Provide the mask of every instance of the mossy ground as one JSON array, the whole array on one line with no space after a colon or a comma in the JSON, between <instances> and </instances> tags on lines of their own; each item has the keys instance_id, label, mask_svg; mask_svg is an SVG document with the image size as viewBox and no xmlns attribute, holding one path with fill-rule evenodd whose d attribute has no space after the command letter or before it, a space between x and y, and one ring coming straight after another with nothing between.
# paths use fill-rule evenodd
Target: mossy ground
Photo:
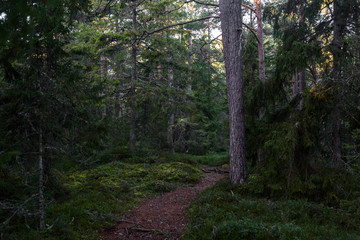
<instances>
[{"instance_id":1,"label":"mossy ground","mask_svg":"<svg viewBox=\"0 0 360 240\"><path fill-rule=\"evenodd\" d=\"M68 173L62 173L55 170L52 174L58 183L58 187L61 188L61 194L55 194L56 198L46 205L46 220L47 226L46 230L41 233L35 229L31 230L25 228L20 222L13 225L12 232L7 234L8 239L59 239L63 240L67 239L71 240L82 239L97 239L100 233L104 227L113 225L115 219L125 213L145 198L151 196L164 192L170 191L181 185L194 185L200 178L202 173L201 166L196 159L194 160L192 156L177 154L173 156L165 154L150 161L144 157L130 158L125 161L115 161L87 170L79 170Z\"/></svg>"},{"instance_id":2,"label":"mossy ground","mask_svg":"<svg viewBox=\"0 0 360 240\"><path fill-rule=\"evenodd\" d=\"M360 220L359 216L356 212L346 209L328 207L322 204L311 203L305 200L279 200L275 201L264 198L254 197L245 195L242 187L235 187L225 180L217 184L213 187L206 190L193 202L188 211L190 218L189 224L185 234L184 239L261 239L266 240L279 239L283 240L304 239L315 239L350 240L360 239Z\"/></svg>"}]
</instances>

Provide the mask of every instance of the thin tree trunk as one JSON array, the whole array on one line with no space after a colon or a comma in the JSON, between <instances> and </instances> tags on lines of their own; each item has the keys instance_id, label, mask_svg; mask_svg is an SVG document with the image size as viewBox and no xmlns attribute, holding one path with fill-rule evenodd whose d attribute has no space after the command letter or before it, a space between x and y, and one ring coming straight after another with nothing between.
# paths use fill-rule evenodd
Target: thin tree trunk
<instances>
[{"instance_id":1,"label":"thin tree trunk","mask_svg":"<svg viewBox=\"0 0 360 240\"><path fill-rule=\"evenodd\" d=\"M334 17L333 40L333 74L335 94L336 98L335 102L336 102L332 116L333 117L332 124L332 144L333 154L331 162L331 167L339 167L342 161L341 158L342 157L341 150L341 138L340 134L341 126L341 106L340 87L339 87L341 79L341 64L342 40L344 29L345 24L345 20L341 11L341 5L343 0L333 0L334 12Z\"/></svg>"},{"instance_id":2,"label":"thin tree trunk","mask_svg":"<svg viewBox=\"0 0 360 240\"><path fill-rule=\"evenodd\" d=\"M135 92L137 77L137 48L136 43L137 39L136 35L137 25L136 17L137 15L136 8L136 4L134 0L133 2L132 19L132 36L131 57L131 89L130 110L130 150L131 152L135 152L136 148L136 135L135 131L136 127L135 121L136 111L136 99Z\"/></svg>"},{"instance_id":3,"label":"thin tree trunk","mask_svg":"<svg viewBox=\"0 0 360 240\"><path fill-rule=\"evenodd\" d=\"M300 110L302 110L304 102L304 97L303 95L305 91L306 85L306 73L304 68L300 73L299 80L299 91L301 95L300 106Z\"/></svg>"},{"instance_id":4,"label":"thin tree trunk","mask_svg":"<svg viewBox=\"0 0 360 240\"><path fill-rule=\"evenodd\" d=\"M173 129L175 117L173 109L173 99L171 95L169 100L170 102L170 106L171 112L168 123L167 136L167 141L170 148L171 153L173 154L174 152L174 146L173 133ZM168 85L170 91L173 87L174 81L174 76L172 66L170 65L168 69ZM172 61L172 57L170 57L169 60Z\"/></svg>"},{"instance_id":5,"label":"thin tree trunk","mask_svg":"<svg viewBox=\"0 0 360 240\"><path fill-rule=\"evenodd\" d=\"M104 59L105 59L103 55L101 53L100 58L100 76L102 83L104 82L105 78L105 74ZM102 118L104 118L106 117L106 103L104 103L104 106L102 108L102 114L101 112ZM102 97L105 98L105 89L101 94Z\"/></svg>"},{"instance_id":6,"label":"thin tree trunk","mask_svg":"<svg viewBox=\"0 0 360 240\"><path fill-rule=\"evenodd\" d=\"M263 32L262 18L261 7L261 0L254 0L255 5L255 9L257 24L257 29L258 49L258 55L259 73L259 77L260 81L265 82L266 75L265 74L265 57L264 53ZM264 159L265 154L264 150L261 146L257 151L258 163L262 162ZM259 119L261 120L264 118L265 114L265 106L261 106L259 112Z\"/></svg>"},{"instance_id":7,"label":"thin tree trunk","mask_svg":"<svg viewBox=\"0 0 360 240\"><path fill-rule=\"evenodd\" d=\"M117 91L114 98L114 117L119 120L121 118L121 114L120 99L120 93L118 91L117 89Z\"/></svg>"},{"instance_id":8,"label":"thin tree trunk","mask_svg":"<svg viewBox=\"0 0 360 240\"><path fill-rule=\"evenodd\" d=\"M265 80L266 75L265 74L265 57L264 52L263 33L262 19L261 8L261 0L254 0L256 8L257 29L258 43L258 52L259 72L259 79L264 82Z\"/></svg>"},{"instance_id":9,"label":"thin tree trunk","mask_svg":"<svg viewBox=\"0 0 360 240\"><path fill-rule=\"evenodd\" d=\"M42 125L40 122L39 131L39 203L40 227L41 230L45 228L45 208L44 189L44 172L43 153L43 138Z\"/></svg>"},{"instance_id":10,"label":"thin tree trunk","mask_svg":"<svg viewBox=\"0 0 360 240\"><path fill-rule=\"evenodd\" d=\"M169 118L168 126L167 137L168 144L170 148L170 152L173 154L175 153L174 146L173 132L173 128L175 120L175 116L173 112L172 112Z\"/></svg>"},{"instance_id":11,"label":"thin tree trunk","mask_svg":"<svg viewBox=\"0 0 360 240\"><path fill-rule=\"evenodd\" d=\"M226 74L227 90L230 124L230 179L233 184L242 184L246 181L247 174L245 148L245 124L244 107L243 92L242 49L242 36L243 32L242 25L242 21L241 0L234 1L224 0L220 0L219 4L222 33L223 50L224 54Z\"/></svg>"},{"instance_id":12,"label":"thin tree trunk","mask_svg":"<svg viewBox=\"0 0 360 240\"><path fill-rule=\"evenodd\" d=\"M192 44L193 46L192 37L192 30L189 31L189 35L188 50L189 48L188 64L189 70L188 81L187 85L188 89L187 89L189 93L192 91L192 75L191 77L192 71L192 61L193 63L192 54ZM193 7L192 3L190 3L190 7L189 11L191 16L193 12Z\"/></svg>"},{"instance_id":13,"label":"thin tree trunk","mask_svg":"<svg viewBox=\"0 0 360 240\"><path fill-rule=\"evenodd\" d=\"M360 32L359 15L359 6L354 12L354 23L355 39L355 54L354 52L355 59L354 57L355 62L354 64L355 68L353 69L354 73L352 74L356 74L359 71L360 67Z\"/></svg>"},{"instance_id":14,"label":"thin tree trunk","mask_svg":"<svg viewBox=\"0 0 360 240\"><path fill-rule=\"evenodd\" d=\"M306 75L305 68L300 71L299 82L299 91L301 95L300 106L300 110L302 110L304 102L304 94L303 96L306 86ZM299 24L302 25L303 23L302 6L302 4L301 3L298 7L299 17Z\"/></svg>"},{"instance_id":15,"label":"thin tree trunk","mask_svg":"<svg viewBox=\"0 0 360 240\"><path fill-rule=\"evenodd\" d=\"M297 73L295 73L292 78L293 89L292 90L292 97L296 97L296 96L298 93L298 84Z\"/></svg>"},{"instance_id":16,"label":"thin tree trunk","mask_svg":"<svg viewBox=\"0 0 360 240\"><path fill-rule=\"evenodd\" d=\"M253 16L253 12L254 11L250 10L250 27L253 27L254 23Z\"/></svg>"},{"instance_id":17,"label":"thin tree trunk","mask_svg":"<svg viewBox=\"0 0 360 240\"><path fill-rule=\"evenodd\" d=\"M340 167L342 162L341 157L342 159L341 146L342 144L340 132L341 128L341 107L340 103L337 103L334 110L333 115L333 120L332 125L333 129L332 130L332 136L333 154L331 164L331 166L335 168Z\"/></svg>"},{"instance_id":18,"label":"thin tree trunk","mask_svg":"<svg viewBox=\"0 0 360 240\"><path fill-rule=\"evenodd\" d=\"M316 86L317 82L317 70L315 65L311 65L313 66L310 66L310 71L312 76L313 82Z\"/></svg>"}]
</instances>

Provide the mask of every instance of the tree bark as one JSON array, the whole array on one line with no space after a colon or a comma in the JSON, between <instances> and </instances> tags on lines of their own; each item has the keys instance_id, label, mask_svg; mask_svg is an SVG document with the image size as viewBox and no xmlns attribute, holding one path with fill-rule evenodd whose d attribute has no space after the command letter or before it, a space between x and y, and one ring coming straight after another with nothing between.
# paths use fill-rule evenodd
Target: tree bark
<instances>
[{"instance_id":1,"label":"tree bark","mask_svg":"<svg viewBox=\"0 0 360 240\"><path fill-rule=\"evenodd\" d=\"M43 138L42 125L40 122L39 131L39 213L40 217L39 226L41 230L45 228L45 208L44 189L44 172L43 153Z\"/></svg>"},{"instance_id":2,"label":"tree bark","mask_svg":"<svg viewBox=\"0 0 360 240\"><path fill-rule=\"evenodd\" d=\"M100 57L100 77L102 82L104 82L106 76L105 75L105 68L104 63L105 63L103 54L101 54ZM102 108L102 114L101 112L102 118L105 118L107 113L106 112L106 104L103 98L103 102L104 106ZM103 90L102 94L101 92L101 97L104 98L105 98L105 90Z\"/></svg>"},{"instance_id":3,"label":"tree bark","mask_svg":"<svg viewBox=\"0 0 360 240\"><path fill-rule=\"evenodd\" d=\"M188 46L189 52L188 61L189 73L188 77L187 90L189 94L192 90L192 61L193 63L192 54L192 48L193 44L192 39L192 30L189 30L189 39ZM193 6L190 2L189 12L190 10L190 15L194 14L193 13Z\"/></svg>"},{"instance_id":4,"label":"tree bark","mask_svg":"<svg viewBox=\"0 0 360 240\"><path fill-rule=\"evenodd\" d=\"M356 38L356 42L355 53L354 52L355 58L355 67L354 69L355 73L359 71L360 67L360 26L359 21L360 15L359 17L360 11L360 7L358 6L356 10L354 12L354 29Z\"/></svg>"},{"instance_id":5,"label":"tree bark","mask_svg":"<svg viewBox=\"0 0 360 240\"><path fill-rule=\"evenodd\" d=\"M264 53L263 32L262 18L261 7L261 0L254 0L255 6L255 11L257 23L257 30L258 50L258 60L259 68L258 66L259 72L259 77L260 81L264 83L266 78L265 71L265 57ZM263 161L265 155L264 150L261 146L257 151L257 155L259 163ZM265 114L265 106L261 106L259 112L259 119L261 120L264 118Z\"/></svg>"},{"instance_id":6,"label":"tree bark","mask_svg":"<svg viewBox=\"0 0 360 240\"><path fill-rule=\"evenodd\" d=\"M114 100L114 117L119 120L121 117L120 97L120 93L118 91L115 93Z\"/></svg>"},{"instance_id":7,"label":"tree bark","mask_svg":"<svg viewBox=\"0 0 360 240\"><path fill-rule=\"evenodd\" d=\"M296 96L298 93L298 84L297 73L295 73L292 78L293 89L292 90L292 96L295 97L296 97Z\"/></svg>"},{"instance_id":8,"label":"tree bark","mask_svg":"<svg viewBox=\"0 0 360 240\"><path fill-rule=\"evenodd\" d=\"M231 183L236 184L242 184L246 181L247 174L245 148L245 120L244 111L243 88L242 53L242 36L243 32L242 25L242 21L241 0L232 1L230 0L219 0L222 35L223 49L224 55L226 74L227 91L230 123L230 175Z\"/></svg>"},{"instance_id":9,"label":"tree bark","mask_svg":"<svg viewBox=\"0 0 360 240\"><path fill-rule=\"evenodd\" d=\"M135 93L137 77L137 48L136 44L137 40L136 34L137 26L136 16L137 16L136 8L136 4L134 0L133 2L132 17L132 28L131 51L131 83L130 116L130 150L131 152L135 152L136 148L136 135L135 131L136 127L135 121L136 111L136 98Z\"/></svg>"},{"instance_id":10,"label":"tree bark","mask_svg":"<svg viewBox=\"0 0 360 240\"><path fill-rule=\"evenodd\" d=\"M301 94L300 105L300 110L302 110L304 102L304 96L303 96L306 86L306 75L305 68L300 71L299 80L299 93ZM300 26L304 23L303 20L302 9L302 5L301 3L298 7L299 20L299 24Z\"/></svg>"},{"instance_id":11,"label":"tree bark","mask_svg":"<svg viewBox=\"0 0 360 240\"><path fill-rule=\"evenodd\" d=\"M174 112L173 109L173 99L171 95L169 101L170 101L170 105L171 113L168 122L167 136L167 140L170 150L170 151L173 155L174 151L174 146L173 133L173 129L175 118ZM170 91L173 87L174 81L174 76L172 66L170 65L168 69L168 85ZM171 65L172 58L171 56L169 59Z\"/></svg>"},{"instance_id":12,"label":"tree bark","mask_svg":"<svg viewBox=\"0 0 360 240\"><path fill-rule=\"evenodd\" d=\"M300 105L300 110L302 110L304 102L304 97L303 95L305 91L306 85L306 73L304 68L300 73L299 76L299 93L301 94Z\"/></svg>"},{"instance_id":13,"label":"tree bark","mask_svg":"<svg viewBox=\"0 0 360 240\"><path fill-rule=\"evenodd\" d=\"M261 11L261 0L254 0L255 5L256 9L255 8L256 13L257 25L258 47L258 52L259 72L259 79L264 82L265 80L266 75L265 74L265 57L264 53L263 34L262 18Z\"/></svg>"},{"instance_id":14,"label":"tree bark","mask_svg":"<svg viewBox=\"0 0 360 240\"><path fill-rule=\"evenodd\" d=\"M343 0L334 0L333 3L334 13L333 36L333 74L335 98L335 105L332 116L332 144L333 154L331 162L331 167L339 167L342 161L341 146L342 145L340 133L341 127L341 105L340 88L339 84L341 80L341 65L342 43L345 25L344 13L342 13L341 7Z\"/></svg>"}]
</instances>

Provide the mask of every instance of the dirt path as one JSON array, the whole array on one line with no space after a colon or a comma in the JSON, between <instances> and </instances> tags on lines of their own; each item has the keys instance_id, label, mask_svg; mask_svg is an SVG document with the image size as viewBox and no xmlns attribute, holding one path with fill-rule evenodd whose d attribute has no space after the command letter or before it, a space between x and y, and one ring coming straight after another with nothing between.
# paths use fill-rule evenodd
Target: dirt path
<instances>
[{"instance_id":1,"label":"dirt path","mask_svg":"<svg viewBox=\"0 0 360 240\"><path fill-rule=\"evenodd\" d=\"M174 191L157 196L147 200L142 203L118 222L117 226L107 230L100 240L143 239L154 239L158 240L163 239L179 239L181 236L181 231L186 227L186 210L192 200L194 200L197 195L206 188L214 184L224 176L224 169L207 167L203 169L205 172L198 184L193 187L179 187Z\"/></svg>"}]
</instances>

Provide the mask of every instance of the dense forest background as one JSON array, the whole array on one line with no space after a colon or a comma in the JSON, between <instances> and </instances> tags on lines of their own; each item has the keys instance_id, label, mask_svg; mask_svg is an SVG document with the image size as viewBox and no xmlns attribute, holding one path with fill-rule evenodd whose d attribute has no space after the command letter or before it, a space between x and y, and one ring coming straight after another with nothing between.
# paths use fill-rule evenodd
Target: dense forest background
<instances>
[{"instance_id":1,"label":"dense forest background","mask_svg":"<svg viewBox=\"0 0 360 240\"><path fill-rule=\"evenodd\" d=\"M174 187L181 179L169 187L164 181L169 180L161 171L174 168L177 172L188 167L187 173L198 174L195 166L200 164L229 165L229 116L222 40L218 5L218 1L138 0L31 0L0 0L0 225L1 239L32 239L40 237L58 239L85 239L96 238L98 233L89 229L99 229L110 222L114 211L102 197L130 203L123 206L131 207L137 202L128 200L133 188L137 191L133 198L146 196ZM242 2L243 26L240 36L243 66L246 159L248 168L247 181L243 186L222 187L232 192L268 199L300 199L338 209L340 214L349 214L340 223L359 233L359 229L349 222L359 222L360 196L359 166L360 162L360 0L255 0ZM152 175L134 168L146 165L157 174ZM151 184L138 188L136 176ZM90 197L103 205L88 202ZM83 207L75 211L74 205Z\"/></svg>"}]
</instances>

